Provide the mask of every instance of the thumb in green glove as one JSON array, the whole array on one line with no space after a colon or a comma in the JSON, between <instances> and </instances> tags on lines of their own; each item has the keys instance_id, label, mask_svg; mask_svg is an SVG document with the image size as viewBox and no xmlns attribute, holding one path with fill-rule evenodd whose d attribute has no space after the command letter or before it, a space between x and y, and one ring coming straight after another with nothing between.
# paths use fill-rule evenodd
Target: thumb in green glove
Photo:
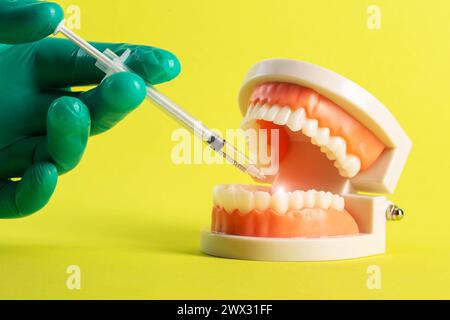
<instances>
[{"instance_id":1,"label":"thumb in green glove","mask_svg":"<svg viewBox=\"0 0 450 320\"><path fill-rule=\"evenodd\" d=\"M0 43L10 44L0 46L0 218L15 218L27 216L41 209L47 204L55 189L59 175L70 171L78 165L86 148L89 136L105 132L112 128L142 103L146 93L145 82L157 84L171 80L180 73L180 64L174 55L166 51L152 47L121 44L93 44L102 51L109 47L119 55L129 48L133 53L127 64L142 77L127 73L118 73L102 81L104 75L95 66L95 61L69 41L51 38L43 39L52 33L63 18L62 9L55 3L28 1L10 1L0 0ZM100 84L98 87L86 92L68 92L67 87ZM18 177L22 179L16 182L9 179Z\"/></svg>"}]
</instances>

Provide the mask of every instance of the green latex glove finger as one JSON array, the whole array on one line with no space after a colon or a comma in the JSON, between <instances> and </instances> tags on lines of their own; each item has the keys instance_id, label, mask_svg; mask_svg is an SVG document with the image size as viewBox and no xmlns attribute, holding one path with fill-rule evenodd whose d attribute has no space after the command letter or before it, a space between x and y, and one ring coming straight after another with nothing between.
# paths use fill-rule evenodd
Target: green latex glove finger
<instances>
[{"instance_id":1,"label":"green latex glove finger","mask_svg":"<svg viewBox=\"0 0 450 320\"><path fill-rule=\"evenodd\" d=\"M40 144L37 149L34 156L34 162L50 161L55 164L58 170L59 174L63 174L75 168L81 160L87 146L90 133L91 123L89 111L87 107L78 99L70 97L63 97L56 100L51 106L48 112L47 129L47 137L44 143Z\"/></svg>"},{"instance_id":2,"label":"green latex glove finger","mask_svg":"<svg viewBox=\"0 0 450 320\"><path fill-rule=\"evenodd\" d=\"M59 174L63 174L75 168L80 161L85 151L88 141L91 125L89 111L85 105L80 100L70 97L62 97L53 102L48 112L47 121L47 136L32 137L24 139L0 151L0 175L4 178L10 178L21 177L28 168L35 163L50 162L56 166Z\"/></svg>"},{"instance_id":3,"label":"green latex glove finger","mask_svg":"<svg viewBox=\"0 0 450 320\"><path fill-rule=\"evenodd\" d=\"M63 19L64 15L62 8L58 4L49 2L41 2L29 0L19 0L15 1L7 0L0 0L0 43L11 44L27 43L39 40L46 37L54 32L56 28Z\"/></svg>"},{"instance_id":4,"label":"green latex glove finger","mask_svg":"<svg viewBox=\"0 0 450 320\"><path fill-rule=\"evenodd\" d=\"M124 72L115 74L107 78L96 88L81 94L80 99L87 105L90 110L92 122L91 131L92 135L100 134L112 128L140 105L146 97L146 89L144 81L138 76L134 74Z\"/></svg>"},{"instance_id":5,"label":"green latex glove finger","mask_svg":"<svg viewBox=\"0 0 450 320\"><path fill-rule=\"evenodd\" d=\"M38 80L41 85L47 87L58 87L62 88L97 84L105 77L105 74L95 66L96 60L88 55L81 49L71 42L63 39L48 38L39 42L36 51L36 56L35 63L37 71ZM102 43L91 43L102 52L109 48L120 56L126 49L131 49L132 53L126 63L132 70L140 75L145 81L155 85L172 80L179 75L181 68L179 60L171 53L167 51L153 47L124 44Z\"/></svg>"},{"instance_id":6,"label":"green latex glove finger","mask_svg":"<svg viewBox=\"0 0 450 320\"><path fill-rule=\"evenodd\" d=\"M39 136L37 137L25 138L15 143L4 149L0 150L0 175L2 179L9 179L13 178L22 177L27 169L34 164L34 156L37 147L45 142L46 138L43 136Z\"/></svg>"},{"instance_id":7,"label":"green latex glove finger","mask_svg":"<svg viewBox=\"0 0 450 320\"><path fill-rule=\"evenodd\" d=\"M32 166L28 169L20 182L3 181L0 190L0 218L8 219L25 217L38 211L44 207L48 203L56 188L58 177L58 173L56 168L53 164L47 163L41 163Z\"/></svg>"}]
</instances>

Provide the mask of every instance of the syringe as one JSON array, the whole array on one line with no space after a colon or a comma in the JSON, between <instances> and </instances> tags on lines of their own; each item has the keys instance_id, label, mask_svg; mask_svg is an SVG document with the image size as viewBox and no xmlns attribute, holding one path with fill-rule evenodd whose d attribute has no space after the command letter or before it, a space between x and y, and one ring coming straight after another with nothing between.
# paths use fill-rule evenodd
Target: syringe
<instances>
[{"instance_id":1,"label":"syringe","mask_svg":"<svg viewBox=\"0 0 450 320\"><path fill-rule=\"evenodd\" d=\"M185 111L173 101L149 84L147 84L147 98L172 118L176 120L201 139L230 163L240 170L261 181L266 179L263 173L250 161L248 157L238 150L219 135L204 125L199 121ZM108 76L115 73L122 72L134 72L125 65L125 61L132 52L128 50L120 57L110 50L107 50L103 53L86 41L77 35L71 30L65 26L64 21L62 21L53 34L56 35L60 33L73 42L91 56L97 60L96 66L104 72Z\"/></svg>"}]
</instances>

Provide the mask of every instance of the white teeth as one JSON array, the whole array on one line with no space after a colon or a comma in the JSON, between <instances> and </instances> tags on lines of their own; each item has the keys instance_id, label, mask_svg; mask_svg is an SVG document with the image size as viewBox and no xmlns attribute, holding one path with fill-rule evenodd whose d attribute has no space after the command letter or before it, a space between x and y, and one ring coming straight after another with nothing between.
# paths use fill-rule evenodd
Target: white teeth
<instances>
[{"instance_id":1,"label":"white teeth","mask_svg":"<svg viewBox=\"0 0 450 320\"><path fill-rule=\"evenodd\" d=\"M269 209L271 201L271 197L269 193L268 192L256 191L254 197L254 201L255 209L261 211L265 211L268 209Z\"/></svg>"},{"instance_id":2,"label":"white teeth","mask_svg":"<svg viewBox=\"0 0 450 320\"><path fill-rule=\"evenodd\" d=\"M247 113L248 117L247 118L248 121L253 120L253 115L255 112L256 109L257 111L257 106L252 106L254 107L250 107Z\"/></svg>"},{"instance_id":3,"label":"white teeth","mask_svg":"<svg viewBox=\"0 0 450 320\"><path fill-rule=\"evenodd\" d=\"M312 190L305 192L301 191L297 191L290 193L279 190L271 196L269 192L258 190L250 187L240 186L232 186L219 186L214 189L214 205L222 207L230 214L237 210L242 214L247 214L255 209L261 212L271 209L280 214L285 214L290 210L301 210L307 208L319 208L326 210L333 208L341 212L345 207L345 201L342 197L328 193Z\"/></svg>"},{"instance_id":4,"label":"white teeth","mask_svg":"<svg viewBox=\"0 0 450 320\"><path fill-rule=\"evenodd\" d=\"M348 173L343 169L342 168L338 168L339 174L343 177L348 177Z\"/></svg>"},{"instance_id":5,"label":"white teeth","mask_svg":"<svg viewBox=\"0 0 450 320\"><path fill-rule=\"evenodd\" d=\"M257 119L257 115L260 111L262 108L262 106L260 105L256 105L251 115L251 119L253 120Z\"/></svg>"},{"instance_id":6,"label":"white teeth","mask_svg":"<svg viewBox=\"0 0 450 320\"><path fill-rule=\"evenodd\" d=\"M233 186L230 186L229 188L225 190L222 194L221 206L229 213L231 214L236 208L237 210L237 192Z\"/></svg>"},{"instance_id":7,"label":"white teeth","mask_svg":"<svg viewBox=\"0 0 450 320\"><path fill-rule=\"evenodd\" d=\"M220 185L222 186L216 186L213 191L213 202L215 206L216 206L220 205L221 199L221 193L224 188L224 186Z\"/></svg>"},{"instance_id":8,"label":"white teeth","mask_svg":"<svg viewBox=\"0 0 450 320\"><path fill-rule=\"evenodd\" d=\"M316 205L321 208L325 210L327 210L331 207L333 199L333 195L330 193L326 193L322 191L318 193L316 193Z\"/></svg>"},{"instance_id":9,"label":"white teeth","mask_svg":"<svg viewBox=\"0 0 450 320\"><path fill-rule=\"evenodd\" d=\"M336 155L331 151L329 149L326 153L327 158L331 161L336 161L337 159Z\"/></svg>"},{"instance_id":10,"label":"white teeth","mask_svg":"<svg viewBox=\"0 0 450 320\"><path fill-rule=\"evenodd\" d=\"M346 143L344 139L340 137L331 137L327 145L328 149L333 153L337 160L342 160L345 158L347 147Z\"/></svg>"},{"instance_id":11,"label":"white teeth","mask_svg":"<svg viewBox=\"0 0 450 320\"><path fill-rule=\"evenodd\" d=\"M273 122L278 114L280 110L280 107L276 106L272 106L269 111L265 114L264 119L266 121L268 121Z\"/></svg>"},{"instance_id":12,"label":"white teeth","mask_svg":"<svg viewBox=\"0 0 450 320\"><path fill-rule=\"evenodd\" d=\"M311 190L311 191L306 192L304 200L305 204L305 207L310 208L314 208L315 206L315 202L316 200L315 195L315 191Z\"/></svg>"},{"instance_id":13,"label":"white teeth","mask_svg":"<svg viewBox=\"0 0 450 320\"><path fill-rule=\"evenodd\" d=\"M337 158L336 157L331 150L329 150L327 146L322 146L320 149L322 153L324 153L330 161L335 161Z\"/></svg>"},{"instance_id":14,"label":"white teeth","mask_svg":"<svg viewBox=\"0 0 450 320\"><path fill-rule=\"evenodd\" d=\"M346 155L343 160L339 160L335 162L335 166L339 171L340 175L347 178L353 178L360 172L361 168L361 160L357 157L353 155Z\"/></svg>"},{"instance_id":15,"label":"white teeth","mask_svg":"<svg viewBox=\"0 0 450 320\"><path fill-rule=\"evenodd\" d=\"M274 121L275 124L280 125L286 125L292 113L290 108L289 107L285 107L281 109L277 115Z\"/></svg>"},{"instance_id":16,"label":"white teeth","mask_svg":"<svg viewBox=\"0 0 450 320\"><path fill-rule=\"evenodd\" d=\"M261 106L259 105L254 105L256 106L251 105L248 109L247 113L241 125L241 128L245 130L250 128L250 125L252 121L256 120L256 116L259 111L261 108Z\"/></svg>"},{"instance_id":17,"label":"white teeth","mask_svg":"<svg viewBox=\"0 0 450 320\"><path fill-rule=\"evenodd\" d=\"M306 121L303 128L303 132L307 137L312 138L317 134L318 128L318 121L314 119L311 119Z\"/></svg>"},{"instance_id":18,"label":"white teeth","mask_svg":"<svg viewBox=\"0 0 450 320\"><path fill-rule=\"evenodd\" d=\"M361 162L359 158L355 156L351 155L347 155L342 163L342 167L345 172L347 173L349 178L353 178L354 177L358 174L361 169Z\"/></svg>"},{"instance_id":19,"label":"white teeth","mask_svg":"<svg viewBox=\"0 0 450 320\"><path fill-rule=\"evenodd\" d=\"M296 110L290 117L287 123L287 125L293 132L297 132L301 130L306 120L306 115L305 111L302 107L301 109Z\"/></svg>"},{"instance_id":20,"label":"white teeth","mask_svg":"<svg viewBox=\"0 0 450 320\"><path fill-rule=\"evenodd\" d=\"M290 202L289 204L291 209L298 210L302 209L304 206L304 192L300 191L296 191L290 194Z\"/></svg>"},{"instance_id":21,"label":"white teeth","mask_svg":"<svg viewBox=\"0 0 450 320\"><path fill-rule=\"evenodd\" d=\"M244 214L248 213L254 209L254 196L253 192L243 190L237 194L237 204L236 206L240 213Z\"/></svg>"},{"instance_id":22,"label":"white teeth","mask_svg":"<svg viewBox=\"0 0 450 320\"><path fill-rule=\"evenodd\" d=\"M327 145L330 139L330 130L327 128L319 128L316 134L312 139L312 143L315 145L319 146L323 146Z\"/></svg>"},{"instance_id":23,"label":"white teeth","mask_svg":"<svg viewBox=\"0 0 450 320\"><path fill-rule=\"evenodd\" d=\"M334 195L333 197L332 204L333 208L337 210L337 211L341 211L344 210L345 206L345 202L344 198L340 197L341 196Z\"/></svg>"},{"instance_id":24,"label":"white teeth","mask_svg":"<svg viewBox=\"0 0 450 320\"><path fill-rule=\"evenodd\" d=\"M277 191L272 197L270 208L281 214L286 214L289 209L289 203L288 194L287 194L283 191Z\"/></svg>"},{"instance_id":25,"label":"white teeth","mask_svg":"<svg viewBox=\"0 0 450 320\"><path fill-rule=\"evenodd\" d=\"M311 143L319 147L329 160L335 162L335 166L338 170L340 175L346 178L353 178L361 171L361 160L357 157L353 155L347 154L347 143L342 137L336 136L332 136L329 128L320 128L317 119L307 119L305 108L301 108L294 111L289 107L271 106L267 104L262 105L258 104L254 106L250 105L242 126L244 130L251 126L251 122L257 120L263 120L274 123L278 125L285 125L294 133L292 138L295 142L296 132L302 131L303 135L311 138Z\"/></svg>"},{"instance_id":26,"label":"white teeth","mask_svg":"<svg viewBox=\"0 0 450 320\"><path fill-rule=\"evenodd\" d=\"M256 115L256 119L260 120L264 119L264 117L269 110L270 108L270 106L266 104L260 109L259 110Z\"/></svg>"}]
</instances>

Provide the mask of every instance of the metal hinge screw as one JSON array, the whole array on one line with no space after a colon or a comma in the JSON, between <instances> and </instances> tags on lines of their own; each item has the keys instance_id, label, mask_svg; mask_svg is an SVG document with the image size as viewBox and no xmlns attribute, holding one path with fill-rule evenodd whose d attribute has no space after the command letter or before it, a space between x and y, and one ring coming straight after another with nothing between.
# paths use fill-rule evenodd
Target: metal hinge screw
<instances>
[{"instance_id":1,"label":"metal hinge screw","mask_svg":"<svg viewBox=\"0 0 450 320\"><path fill-rule=\"evenodd\" d=\"M400 221L404 218L405 214L403 210L395 205L390 205L387 209L386 213L386 217L388 221Z\"/></svg>"}]
</instances>

